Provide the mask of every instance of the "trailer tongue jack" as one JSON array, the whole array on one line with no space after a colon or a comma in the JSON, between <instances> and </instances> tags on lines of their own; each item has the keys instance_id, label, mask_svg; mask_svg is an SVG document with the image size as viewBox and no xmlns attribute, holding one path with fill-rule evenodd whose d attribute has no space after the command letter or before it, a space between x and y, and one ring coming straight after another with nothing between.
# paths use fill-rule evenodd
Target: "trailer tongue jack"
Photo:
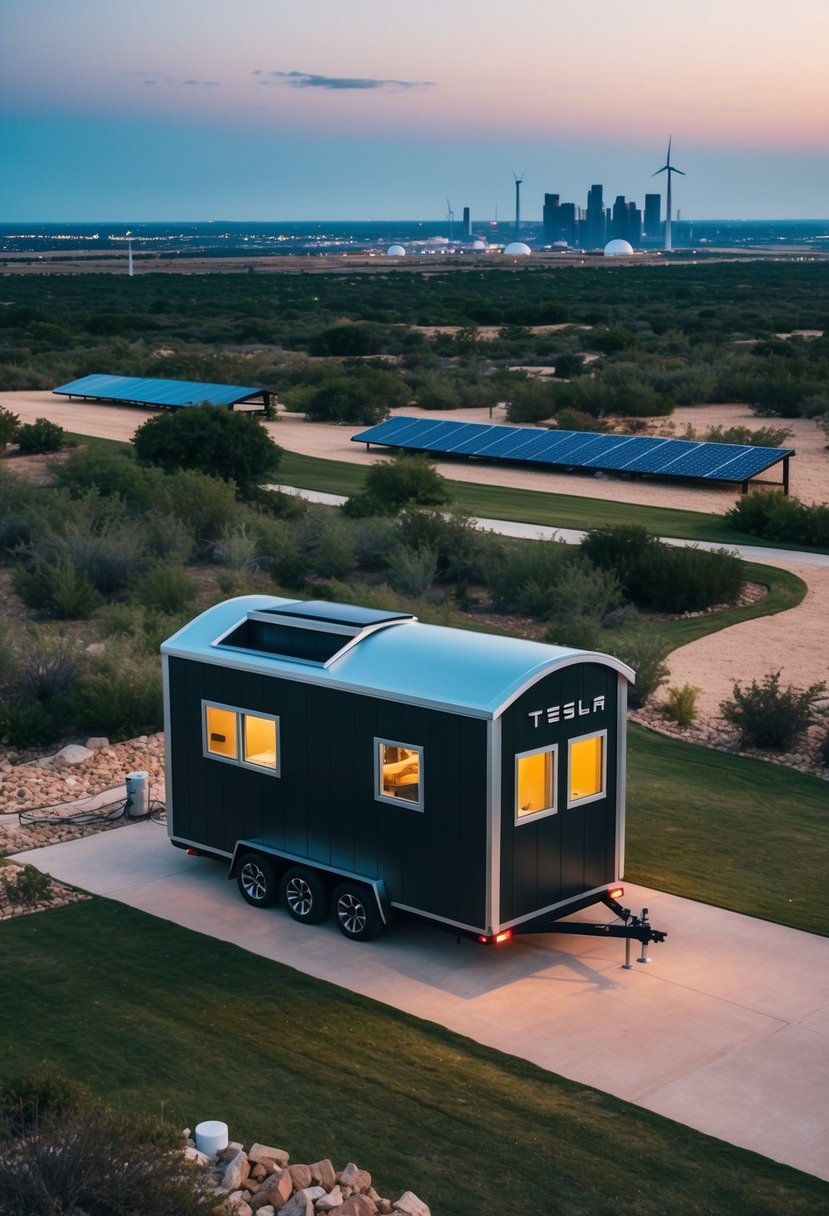
<instances>
[{"instance_id":1,"label":"trailer tongue jack","mask_svg":"<svg viewBox=\"0 0 829 1216\"><path fill-rule=\"evenodd\" d=\"M493 944L509 939L519 933L556 933L580 936L590 936L620 938L625 940L626 945L624 969L634 969L630 959L630 942L635 939L641 943L642 951L636 962L647 963L651 961L646 952L648 944L664 942L668 932L655 929L650 925L648 908L643 908L640 915L635 915L621 905L612 895L608 894L601 900L619 919L622 923L601 924L593 922L582 922L540 918L518 928L489 938L479 936L478 941Z\"/></svg>"}]
</instances>

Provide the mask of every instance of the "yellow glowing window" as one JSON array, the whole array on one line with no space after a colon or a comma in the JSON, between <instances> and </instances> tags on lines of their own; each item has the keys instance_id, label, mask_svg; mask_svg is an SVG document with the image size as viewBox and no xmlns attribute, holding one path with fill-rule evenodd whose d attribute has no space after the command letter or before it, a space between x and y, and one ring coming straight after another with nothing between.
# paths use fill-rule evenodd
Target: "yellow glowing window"
<instances>
[{"instance_id":1,"label":"yellow glowing window","mask_svg":"<svg viewBox=\"0 0 829 1216\"><path fill-rule=\"evenodd\" d=\"M552 812L555 808L555 748L551 748L516 757L516 822L520 821L543 812Z\"/></svg>"},{"instance_id":2,"label":"yellow glowing window","mask_svg":"<svg viewBox=\"0 0 829 1216\"><path fill-rule=\"evenodd\" d=\"M604 758L605 732L596 735L569 741L569 804L600 797L604 794L605 768Z\"/></svg>"},{"instance_id":3,"label":"yellow glowing window","mask_svg":"<svg viewBox=\"0 0 829 1216\"><path fill-rule=\"evenodd\" d=\"M376 796L383 799L406 802L413 809L422 809L423 801L422 766L422 749L414 746L378 740L376 756Z\"/></svg>"},{"instance_id":4,"label":"yellow glowing window","mask_svg":"<svg viewBox=\"0 0 829 1216\"><path fill-rule=\"evenodd\" d=\"M275 719L261 717L245 714L243 718L244 728L244 763L275 770L277 767L277 724Z\"/></svg>"},{"instance_id":5,"label":"yellow glowing window","mask_svg":"<svg viewBox=\"0 0 829 1216\"><path fill-rule=\"evenodd\" d=\"M237 725L237 712L228 709L208 705L205 707L206 741L207 753L234 760L238 760Z\"/></svg>"}]
</instances>

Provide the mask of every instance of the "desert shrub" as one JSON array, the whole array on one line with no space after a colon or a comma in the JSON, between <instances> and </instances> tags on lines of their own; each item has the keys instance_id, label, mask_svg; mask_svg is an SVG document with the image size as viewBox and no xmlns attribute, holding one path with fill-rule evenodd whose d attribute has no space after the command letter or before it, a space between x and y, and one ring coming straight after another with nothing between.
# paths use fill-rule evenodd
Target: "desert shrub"
<instances>
[{"instance_id":1,"label":"desert shrub","mask_svg":"<svg viewBox=\"0 0 829 1216\"><path fill-rule=\"evenodd\" d=\"M11 684L12 691L23 700L40 703L46 706L67 693L78 677L84 665L84 653L79 639L31 624L17 649L17 660L15 676Z\"/></svg>"},{"instance_id":2,"label":"desert shrub","mask_svg":"<svg viewBox=\"0 0 829 1216\"><path fill-rule=\"evenodd\" d=\"M82 520L68 530L64 542L67 555L77 568L84 573L98 592L106 598L118 595L146 570L149 564L149 555L147 551L147 534L139 519L106 521L100 526L90 526Z\"/></svg>"},{"instance_id":3,"label":"desert shrub","mask_svg":"<svg viewBox=\"0 0 829 1216\"><path fill-rule=\"evenodd\" d=\"M218 540L226 529L245 518L245 508L238 500L233 486L217 477L210 476L195 470L179 470L161 478L158 484L157 509L172 515L189 527L199 546L208 547Z\"/></svg>"},{"instance_id":4,"label":"desert shrub","mask_svg":"<svg viewBox=\"0 0 829 1216\"><path fill-rule=\"evenodd\" d=\"M73 498L80 498L93 488L104 497L119 496L127 502L140 507L149 507L153 501L154 489L162 475L160 470L141 467L135 460L134 451L128 448L105 451L86 449L71 454L68 459L56 464L54 471L55 483L68 491Z\"/></svg>"},{"instance_id":5,"label":"desert shrub","mask_svg":"<svg viewBox=\"0 0 829 1216\"><path fill-rule=\"evenodd\" d=\"M56 452L60 450L63 445L66 433L62 427L45 418L37 418L34 423L20 425L17 430L15 438L19 451L24 454L32 454Z\"/></svg>"},{"instance_id":6,"label":"desert shrub","mask_svg":"<svg viewBox=\"0 0 829 1216\"><path fill-rule=\"evenodd\" d=\"M613 572L624 586L628 570L640 560L648 548L656 542L656 538L645 528L637 525L617 525L589 530L581 543L581 552L598 568Z\"/></svg>"},{"instance_id":7,"label":"desert shrub","mask_svg":"<svg viewBox=\"0 0 829 1216\"><path fill-rule=\"evenodd\" d=\"M755 680L745 689L738 682L734 684L731 699L722 702L719 708L724 719L739 729L742 745L786 751L812 725L824 719L826 714L825 700L826 682L816 683L803 690L793 685L780 688L780 672L766 674L760 684Z\"/></svg>"},{"instance_id":8,"label":"desert shrub","mask_svg":"<svg viewBox=\"0 0 829 1216\"><path fill-rule=\"evenodd\" d=\"M557 356L554 360L555 375L559 378L573 379L584 374L585 370L585 360L583 355L573 352L566 352Z\"/></svg>"},{"instance_id":9,"label":"desert shrub","mask_svg":"<svg viewBox=\"0 0 829 1216\"><path fill-rule=\"evenodd\" d=\"M547 615L553 600L554 590L562 565L569 560L567 546L556 541L534 541L516 542L508 545L501 544L491 545L485 555L484 564L484 576L496 611L510 611L516 608L523 590L531 583L536 584L533 595L543 595L546 606L541 615Z\"/></svg>"},{"instance_id":10,"label":"desert shrub","mask_svg":"<svg viewBox=\"0 0 829 1216\"><path fill-rule=\"evenodd\" d=\"M562 565L555 582L552 612L559 620L585 618L593 618L598 625L613 610L621 607L623 598L619 577L611 570L602 569L594 565L579 552L573 558Z\"/></svg>"},{"instance_id":11,"label":"desert shrub","mask_svg":"<svg viewBox=\"0 0 829 1216\"><path fill-rule=\"evenodd\" d=\"M821 765L829 767L829 731L824 736L819 746L818 753Z\"/></svg>"},{"instance_id":12,"label":"desert shrub","mask_svg":"<svg viewBox=\"0 0 829 1216\"><path fill-rule=\"evenodd\" d=\"M774 447L782 447L793 434L789 428L767 426L754 429L741 425L735 425L727 428L716 426L709 427L704 434L705 441L709 442Z\"/></svg>"},{"instance_id":13,"label":"desert shrub","mask_svg":"<svg viewBox=\"0 0 829 1216\"><path fill-rule=\"evenodd\" d=\"M307 557L310 569L323 578L345 579L357 566L352 532L349 522L337 512L325 507L317 506L310 508L294 528L298 550Z\"/></svg>"},{"instance_id":14,"label":"desert shrub","mask_svg":"<svg viewBox=\"0 0 829 1216\"><path fill-rule=\"evenodd\" d=\"M52 741L54 734L53 718L45 706L38 702L13 698L0 703L0 737L12 747L22 750L32 747L42 746Z\"/></svg>"},{"instance_id":15,"label":"desert shrub","mask_svg":"<svg viewBox=\"0 0 829 1216\"><path fill-rule=\"evenodd\" d=\"M363 492L348 499L342 508L346 514L356 517L397 515L404 507L413 505L426 506L441 505L449 501L450 495L446 481L438 472L429 460L421 456L402 453L397 455L391 460L383 460L371 466L367 472Z\"/></svg>"},{"instance_id":16,"label":"desert shrub","mask_svg":"<svg viewBox=\"0 0 829 1216\"><path fill-rule=\"evenodd\" d=\"M5 880L4 887L6 897L13 910L27 911L33 908L46 899L50 892L52 880L48 874L44 874L32 865L26 864L12 877Z\"/></svg>"},{"instance_id":17,"label":"desert shrub","mask_svg":"<svg viewBox=\"0 0 829 1216\"><path fill-rule=\"evenodd\" d=\"M103 602L102 597L93 585L88 575L69 558L63 558L53 562L38 558L31 562L19 565L15 570L13 578L13 588L27 606L40 610L57 619L89 619Z\"/></svg>"},{"instance_id":18,"label":"desert shrub","mask_svg":"<svg viewBox=\"0 0 829 1216\"><path fill-rule=\"evenodd\" d=\"M14 440L19 428L19 416L4 407L0 407L0 452L3 452L8 445Z\"/></svg>"},{"instance_id":19,"label":"desert shrub","mask_svg":"<svg viewBox=\"0 0 829 1216\"><path fill-rule=\"evenodd\" d=\"M395 523L390 518L370 517L356 520L353 525L353 534L356 560L359 566L368 569L382 569L387 565L392 551L397 543L397 533Z\"/></svg>"},{"instance_id":20,"label":"desert shrub","mask_svg":"<svg viewBox=\"0 0 829 1216\"><path fill-rule=\"evenodd\" d=\"M398 517L396 530L402 544L409 549L429 548L437 557L437 576L443 580L464 583L480 576L486 541L485 534L468 514L457 510L444 512L434 508L405 508Z\"/></svg>"},{"instance_id":21,"label":"desert shrub","mask_svg":"<svg viewBox=\"0 0 829 1216\"><path fill-rule=\"evenodd\" d=\"M725 514L726 522L739 530L771 540L798 545L811 545L829 548L829 506L822 504L805 505L795 497L777 493L767 493L755 491L742 497Z\"/></svg>"},{"instance_id":22,"label":"desert shrub","mask_svg":"<svg viewBox=\"0 0 829 1216\"><path fill-rule=\"evenodd\" d=\"M628 574L625 589L636 606L673 614L701 610L720 604L734 604L738 598L744 582L744 564L736 554L724 549L710 551L691 546L673 546L659 543L649 547L644 556Z\"/></svg>"},{"instance_id":23,"label":"desert shrub","mask_svg":"<svg viewBox=\"0 0 829 1216\"><path fill-rule=\"evenodd\" d=\"M198 592L197 586L181 565L161 564L151 569L136 582L132 589L131 598L137 603L149 609L170 615L184 612L193 604Z\"/></svg>"},{"instance_id":24,"label":"desert shrub","mask_svg":"<svg viewBox=\"0 0 829 1216\"><path fill-rule=\"evenodd\" d=\"M670 687L667 694L666 711L671 720L681 727L687 727L691 725L697 716L697 699L700 689L686 683L681 687Z\"/></svg>"},{"instance_id":25,"label":"desert shrub","mask_svg":"<svg viewBox=\"0 0 829 1216\"><path fill-rule=\"evenodd\" d=\"M213 560L218 564L235 571L240 571L254 568L257 552L257 540L246 520L241 522L225 527L213 549Z\"/></svg>"},{"instance_id":26,"label":"desert shrub","mask_svg":"<svg viewBox=\"0 0 829 1216\"><path fill-rule=\"evenodd\" d=\"M549 619L549 625L543 639L550 644L585 650L601 650L601 628L595 617L560 617L553 613Z\"/></svg>"},{"instance_id":27,"label":"desert shrub","mask_svg":"<svg viewBox=\"0 0 829 1216\"><path fill-rule=\"evenodd\" d=\"M205 1195L204 1169L184 1162L179 1131L157 1118L129 1115L111 1109L85 1089L48 1066L41 1066L38 1074L6 1086L1 1096L4 1116L0 1125L0 1210L34 1216L134 1216L138 1195L143 1216L207 1216L219 1210L219 1197Z\"/></svg>"},{"instance_id":28,"label":"desert shrub","mask_svg":"<svg viewBox=\"0 0 829 1216\"><path fill-rule=\"evenodd\" d=\"M393 589L403 595L417 599L423 598L432 586L437 575L438 561L436 550L424 546L417 549L406 548L401 546L394 550L390 559L387 573L388 581Z\"/></svg>"},{"instance_id":29,"label":"desert shrub","mask_svg":"<svg viewBox=\"0 0 829 1216\"><path fill-rule=\"evenodd\" d=\"M160 667L157 656L140 652L134 647L110 645L77 683L67 698L66 716L74 728L92 734L105 735L114 741L129 739L143 733L152 733L162 728L163 718Z\"/></svg>"},{"instance_id":30,"label":"desert shrub","mask_svg":"<svg viewBox=\"0 0 829 1216\"><path fill-rule=\"evenodd\" d=\"M176 517L154 510L143 516L143 527L146 550L149 557L169 562L185 564L190 561L194 553L196 545L194 534L188 523Z\"/></svg>"},{"instance_id":31,"label":"desert shrub","mask_svg":"<svg viewBox=\"0 0 829 1216\"><path fill-rule=\"evenodd\" d=\"M628 687L628 705L634 709L643 707L660 687L666 683L669 677L669 669L665 660L666 648L660 638L646 629L632 629L624 631L614 639L613 653L635 671L637 681Z\"/></svg>"},{"instance_id":32,"label":"desert shrub","mask_svg":"<svg viewBox=\"0 0 829 1216\"><path fill-rule=\"evenodd\" d=\"M315 335L309 343L309 352L315 356L359 357L375 354L380 351L379 333L376 327L362 322L346 322L336 324Z\"/></svg>"}]
</instances>

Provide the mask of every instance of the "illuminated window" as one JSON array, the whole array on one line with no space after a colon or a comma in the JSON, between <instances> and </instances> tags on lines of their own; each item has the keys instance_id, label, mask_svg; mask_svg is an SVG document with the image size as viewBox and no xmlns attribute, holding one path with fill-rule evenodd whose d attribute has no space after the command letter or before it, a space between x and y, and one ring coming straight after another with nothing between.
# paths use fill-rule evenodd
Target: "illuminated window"
<instances>
[{"instance_id":1,"label":"illuminated window","mask_svg":"<svg viewBox=\"0 0 829 1216\"><path fill-rule=\"evenodd\" d=\"M515 780L516 801L515 808L515 823L520 824L540 816L555 814L556 756L557 748L553 746L542 750L516 755Z\"/></svg>"},{"instance_id":2,"label":"illuminated window","mask_svg":"<svg viewBox=\"0 0 829 1216\"><path fill-rule=\"evenodd\" d=\"M375 797L381 800L407 804L410 809L423 810L423 762L422 747L379 739L375 743Z\"/></svg>"},{"instance_id":3,"label":"illuminated window","mask_svg":"<svg viewBox=\"0 0 829 1216\"><path fill-rule=\"evenodd\" d=\"M277 767L277 724L275 719L245 714L243 718L244 742L244 763L275 770Z\"/></svg>"},{"instance_id":4,"label":"illuminated window","mask_svg":"<svg viewBox=\"0 0 829 1216\"><path fill-rule=\"evenodd\" d=\"M241 709L203 702L204 751L207 756L245 767L251 767L279 775L279 718L250 713Z\"/></svg>"},{"instance_id":5,"label":"illuminated window","mask_svg":"<svg viewBox=\"0 0 829 1216\"><path fill-rule=\"evenodd\" d=\"M233 760L238 760L237 721L237 715L235 711L208 704L205 708L206 740L206 748L209 753Z\"/></svg>"},{"instance_id":6,"label":"illuminated window","mask_svg":"<svg viewBox=\"0 0 829 1216\"><path fill-rule=\"evenodd\" d=\"M569 740L569 788L568 807L595 800L604 796L605 792L606 766L606 730L597 734Z\"/></svg>"}]
</instances>

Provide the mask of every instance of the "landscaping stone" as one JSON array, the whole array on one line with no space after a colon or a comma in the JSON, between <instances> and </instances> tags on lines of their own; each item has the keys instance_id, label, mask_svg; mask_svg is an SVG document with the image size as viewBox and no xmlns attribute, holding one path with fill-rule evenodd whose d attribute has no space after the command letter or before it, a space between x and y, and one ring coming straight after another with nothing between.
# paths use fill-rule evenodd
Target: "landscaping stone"
<instances>
[{"instance_id":1,"label":"landscaping stone","mask_svg":"<svg viewBox=\"0 0 829 1216\"><path fill-rule=\"evenodd\" d=\"M407 1216L430 1216L430 1208L412 1192L406 1191L393 1205L393 1211L403 1213Z\"/></svg>"},{"instance_id":2,"label":"landscaping stone","mask_svg":"<svg viewBox=\"0 0 829 1216\"><path fill-rule=\"evenodd\" d=\"M90 749L78 744L69 744L56 753L52 759L53 765L57 768L79 765L92 758L95 753Z\"/></svg>"},{"instance_id":3,"label":"landscaping stone","mask_svg":"<svg viewBox=\"0 0 829 1216\"><path fill-rule=\"evenodd\" d=\"M289 1161L289 1155L284 1149L271 1147L256 1143L248 1151L248 1156L251 1161L262 1164L267 1168L269 1164L275 1164L281 1168L285 1168Z\"/></svg>"}]
</instances>

